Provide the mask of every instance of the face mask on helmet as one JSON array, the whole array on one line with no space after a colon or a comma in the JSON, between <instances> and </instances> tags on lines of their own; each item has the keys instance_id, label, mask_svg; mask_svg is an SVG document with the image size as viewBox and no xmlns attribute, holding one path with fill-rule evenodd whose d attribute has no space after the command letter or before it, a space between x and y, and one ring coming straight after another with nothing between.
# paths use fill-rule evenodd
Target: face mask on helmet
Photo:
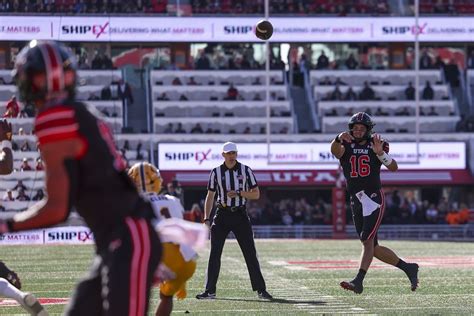
<instances>
[{"instance_id":1,"label":"face mask on helmet","mask_svg":"<svg viewBox=\"0 0 474 316\"><path fill-rule=\"evenodd\" d=\"M62 44L52 41L39 41L33 40L17 55L12 76L18 88L19 96L21 101L27 103L35 103L39 101L45 104L50 105L64 101L66 99L71 99L75 96L76 78L76 63L74 57Z\"/></svg>"},{"instance_id":2,"label":"face mask on helmet","mask_svg":"<svg viewBox=\"0 0 474 316\"><path fill-rule=\"evenodd\" d=\"M372 134L372 130L375 125L372 120L372 119L367 113L363 112L359 112L355 114L351 117L351 118L348 125L350 133L355 139L356 142L361 142L370 139ZM367 130L366 131L362 137L356 137L353 130L355 124L361 124L365 126Z\"/></svg>"},{"instance_id":3,"label":"face mask on helmet","mask_svg":"<svg viewBox=\"0 0 474 316\"><path fill-rule=\"evenodd\" d=\"M159 193L161 190L163 180L158 169L150 163L147 162L135 163L129 170L128 174L132 181L133 181L139 192L147 193L150 192Z\"/></svg>"}]
</instances>

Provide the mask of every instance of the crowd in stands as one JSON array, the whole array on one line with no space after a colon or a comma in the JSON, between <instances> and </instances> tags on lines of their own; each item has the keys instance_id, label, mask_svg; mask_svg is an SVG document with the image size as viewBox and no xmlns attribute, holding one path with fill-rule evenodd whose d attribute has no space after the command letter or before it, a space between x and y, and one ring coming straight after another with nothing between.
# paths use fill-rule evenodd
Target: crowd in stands
<instances>
[{"instance_id":1,"label":"crowd in stands","mask_svg":"<svg viewBox=\"0 0 474 316\"><path fill-rule=\"evenodd\" d=\"M0 2L0 12L9 13L32 13L55 14L81 14L83 15L90 14L160 14L167 13L167 0L155 0L133 1L129 0L121 1L84 0L60 0L52 1L42 0L38 1L30 0L4 0Z\"/></svg>"}]
</instances>

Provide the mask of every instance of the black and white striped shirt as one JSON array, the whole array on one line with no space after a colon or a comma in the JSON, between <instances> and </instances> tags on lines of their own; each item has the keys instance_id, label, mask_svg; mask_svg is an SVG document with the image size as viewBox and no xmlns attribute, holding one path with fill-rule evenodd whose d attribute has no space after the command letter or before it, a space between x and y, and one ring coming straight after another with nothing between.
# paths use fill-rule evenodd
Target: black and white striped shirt
<instances>
[{"instance_id":1,"label":"black and white striped shirt","mask_svg":"<svg viewBox=\"0 0 474 316\"><path fill-rule=\"evenodd\" d=\"M236 165L230 170L224 163L211 171L207 189L210 191L217 192L217 202L226 206L244 206L248 200L242 197L228 198L226 193L229 191L248 191L258 186L255 176L251 168L237 161Z\"/></svg>"}]
</instances>

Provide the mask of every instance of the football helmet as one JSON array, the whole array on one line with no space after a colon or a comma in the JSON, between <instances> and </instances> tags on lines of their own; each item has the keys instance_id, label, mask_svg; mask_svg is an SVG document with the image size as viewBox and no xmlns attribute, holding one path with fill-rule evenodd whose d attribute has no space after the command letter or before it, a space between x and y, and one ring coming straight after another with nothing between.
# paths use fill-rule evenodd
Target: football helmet
<instances>
[{"instance_id":1,"label":"football helmet","mask_svg":"<svg viewBox=\"0 0 474 316\"><path fill-rule=\"evenodd\" d=\"M369 115L365 112L359 112L355 114L354 114L349 121L348 125L349 129L351 135L354 136L352 131L355 124L361 124L365 126L366 126L367 130L365 134L362 138L356 138L356 142L360 142L364 140L369 140L372 134L372 130L375 125L372 120L371 116Z\"/></svg>"},{"instance_id":2,"label":"football helmet","mask_svg":"<svg viewBox=\"0 0 474 316\"><path fill-rule=\"evenodd\" d=\"M159 193L161 190L163 180L158 169L150 163L146 162L140 162L136 163L129 169L128 174L132 181L133 181L139 192L147 193L150 192Z\"/></svg>"},{"instance_id":3,"label":"football helmet","mask_svg":"<svg viewBox=\"0 0 474 316\"><path fill-rule=\"evenodd\" d=\"M14 81L18 88L19 97L22 102L28 103L32 103L36 101L42 101L46 104L50 104L61 102L66 99L72 99L75 95L77 68L74 56L62 44L52 41L31 40L20 52L17 56L12 74Z\"/></svg>"}]
</instances>

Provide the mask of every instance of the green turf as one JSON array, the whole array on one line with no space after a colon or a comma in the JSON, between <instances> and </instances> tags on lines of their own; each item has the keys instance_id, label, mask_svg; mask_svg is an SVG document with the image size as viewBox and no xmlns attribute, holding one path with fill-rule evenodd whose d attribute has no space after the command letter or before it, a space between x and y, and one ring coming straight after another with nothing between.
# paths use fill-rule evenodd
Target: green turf
<instances>
[{"instance_id":1,"label":"green turf","mask_svg":"<svg viewBox=\"0 0 474 316\"><path fill-rule=\"evenodd\" d=\"M400 270L386 266L369 270L366 278L364 293L359 295L341 289L338 284L342 280L353 277L358 268L337 269L291 270L281 262L286 261L345 260L358 260L360 253L359 241L315 240L259 240L256 247L269 292L277 299L273 302L259 301L251 288L244 260L237 243L229 240L224 250L216 300L204 301L195 300L194 296L203 290L208 251L203 251L194 277L188 284L188 298L182 301L175 301L174 314L183 314L188 310L191 314L210 315L278 315L345 314L424 315L474 315L474 243L422 242L383 242L402 257L421 258L420 287L416 292L410 292L408 278ZM87 270L92 258L92 247L86 246L3 246L1 259L19 273L25 290L33 292L39 297L69 297L75 283ZM443 258L463 258L471 263L471 267L453 266L432 266L423 263L424 258L436 257L441 263ZM24 314L22 308L1 306L0 315L15 315ZM51 315L61 315L65 305L51 305L46 307ZM157 293L153 290L152 312L157 304ZM380 262L373 261L375 265L382 266Z\"/></svg>"}]
</instances>

